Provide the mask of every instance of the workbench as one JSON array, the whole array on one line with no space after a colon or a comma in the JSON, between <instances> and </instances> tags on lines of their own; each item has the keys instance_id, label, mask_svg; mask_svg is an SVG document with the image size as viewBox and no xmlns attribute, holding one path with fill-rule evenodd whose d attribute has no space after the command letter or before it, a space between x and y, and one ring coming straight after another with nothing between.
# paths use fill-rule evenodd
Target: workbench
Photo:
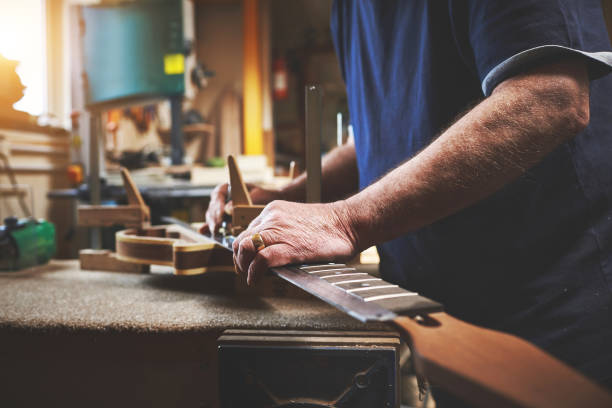
<instances>
[{"instance_id":1,"label":"workbench","mask_svg":"<svg viewBox=\"0 0 612 408\"><path fill-rule=\"evenodd\" d=\"M223 330L230 328L332 330L380 330L383 326L366 326L316 299L261 298L234 294L232 273L207 274L196 276L175 276L163 271L141 274L89 271L81 271L77 260L53 261L47 265L20 271L0 273L0 406L168 406L215 407L219 406L218 395L217 339Z\"/></svg>"}]
</instances>

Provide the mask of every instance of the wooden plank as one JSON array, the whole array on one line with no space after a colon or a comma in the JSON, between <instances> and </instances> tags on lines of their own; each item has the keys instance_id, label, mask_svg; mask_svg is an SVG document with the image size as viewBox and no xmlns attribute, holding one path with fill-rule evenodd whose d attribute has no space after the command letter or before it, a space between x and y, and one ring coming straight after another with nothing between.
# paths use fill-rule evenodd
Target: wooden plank
<instances>
[{"instance_id":1,"label":"wooden plank","mask_svg":"<svg viewBox=\"0 0 612 408\"><path fill-rule=\"evenodd\" d=\"M66 162L67 163L59 165L47 164L32 165L14 164L11 165L11 169L16 173L45 173L66 172L66 166L70 163ZM7 173L7 170L3 168L0 168L0 173Z\"/></svg>"},{"instance_id":2,"label":"wooden plank","mask_svg":"<svg viewBox=\"0 0 612 408\"><path fill-rule=\"evenodd\" d=\"M5 196L3 197L12 196L24 196L28 193L28 188L24 186L19 186L19 185L15 187L9 186L4 186L0 185L0 196Z\"/></svg>"},{"instance_id":3,"label":"wooden plank","mask_svg":"<svg viewBox=\"0 0 612 408\"><path fill-rule=\"evenodd\" d=\"M118 259L116 254L108 250L101 250L86 249L79 251L80 269L82 270L109 271L116 272L141 273L148 273L150 268L149 265L143 264L125 262Z\"/></svg>"},{"instance_id":4,"label":"wooden plank","mask_svg":"<svg viewBox=\"0 0 612 408\"><path fill-rule=\"evenodd\" d=\"M63 146L58 147L50 146L38 145L16 144L10 144L10 152L13 154L44 154L66 156L70 154L69 150Z\"/></svg>"},{"instance_id":5,"label":"wooden plank","mask_svg":"<svg viewBox=\"0 0 612 408\"><path fill-rule=\"evenodd\" d=\"M82 205L77 208L78 225L85 227L107 227L115 225L123 225L127 227L140 227L146 218L146 214L144 214L141 207L132 205L112 207L113 206L100 206Z\"/></svg>"}]
</instances>

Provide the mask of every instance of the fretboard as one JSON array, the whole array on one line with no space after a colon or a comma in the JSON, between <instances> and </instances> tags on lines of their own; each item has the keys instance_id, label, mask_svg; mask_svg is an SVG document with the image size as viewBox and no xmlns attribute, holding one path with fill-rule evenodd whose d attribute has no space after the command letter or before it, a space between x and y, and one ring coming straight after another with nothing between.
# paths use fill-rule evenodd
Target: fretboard
<instances>
[{"instance_id":1,"label":"fretboard","mask_svg":"<svg viewBox=\"0 0 612 408\"><path fill-rule=\"evenodd\" d=\"M274 273L314 295L363 321L374 320L389 320L399 315L407 315L411 316L443 311L442 305L419 294L402 288L397 285L387 282L382 279L343 264L330 263L328 264L290 266L271 269Z\"/></svg>"}]
</instances>

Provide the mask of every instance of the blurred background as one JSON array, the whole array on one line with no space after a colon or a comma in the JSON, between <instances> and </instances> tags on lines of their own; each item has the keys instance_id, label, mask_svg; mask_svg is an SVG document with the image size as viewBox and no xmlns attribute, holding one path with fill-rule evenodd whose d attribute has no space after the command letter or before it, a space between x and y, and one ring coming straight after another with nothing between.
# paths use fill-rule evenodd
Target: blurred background
<instances>
[{"instance_id":1,"label":"blurred background","mask_svg":"<svg viewBox=\"0 0 612 408\"><path fill-rule=\"evenodd\" d=\"M32 215L55 223L59 257L76 257L79 248L90 247L91 234L76 227L76 208L79 203L114 204L126 202L118 170L120 166L128 167L156 218L169 214L187 221L201 221L212 187L228 179L224 161L228 154L236 155L246 181L273 185L285 184L290 162L295 160L297 171L304 170L305 144L305 85L318 84L321 95L320 133L322 154L348 139L350 131L346 95L329 30L331 0L20 0L0 0L0 187L0 218ZM101 238L103 247L113 247L113 231Z\"/></svg>"}]
</instances>

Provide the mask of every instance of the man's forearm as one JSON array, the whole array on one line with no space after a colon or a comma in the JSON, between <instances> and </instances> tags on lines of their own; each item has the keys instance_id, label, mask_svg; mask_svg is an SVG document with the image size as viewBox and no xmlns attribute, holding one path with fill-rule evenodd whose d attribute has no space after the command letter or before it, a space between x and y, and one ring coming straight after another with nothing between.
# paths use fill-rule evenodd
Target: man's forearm
<instances>
[{"instance_id":1,"label":"man's forearm","mask_svg":"<svg viewBox=\"0 0 612 408\"><path fill-rule=\"evenodd\" d=\"M356 192L358 187L358 176L354 144L351 142L334 149L324 156L322 163L322 201L328 202L342 199ZM281 190L284 199L290 201L305 202L305 190L306 174L303 173Z\"/></svg>"},{"instance_id":2,"label":"man's forearm","mask_svg":"<svg viewBox=\"0 0 612 408\"><path fill-rule=\"evenodd\" d=\"M466 207L491 194L526 171L561 143L570 139L588 124L588 80L585 67L581 62L566 62L542 67L527 74L509 79L498 86L492 95L469 112L420 153L388 174L379 181L343 203L344 211L353 231L358 248L364 248L374 243L386 241L424 226Z\"/></svg>"}]
</instances>

